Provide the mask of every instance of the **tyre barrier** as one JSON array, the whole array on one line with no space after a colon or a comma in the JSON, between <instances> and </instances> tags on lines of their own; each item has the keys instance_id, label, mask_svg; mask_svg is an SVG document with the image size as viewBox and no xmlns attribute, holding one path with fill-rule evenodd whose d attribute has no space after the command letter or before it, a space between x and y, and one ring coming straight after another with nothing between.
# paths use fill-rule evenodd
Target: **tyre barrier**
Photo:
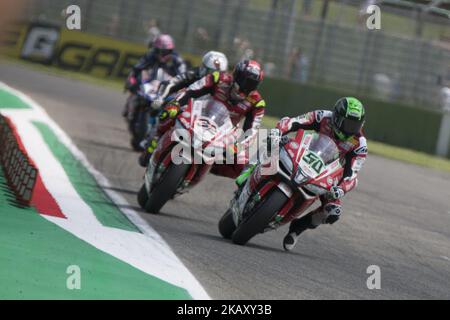
<instances>
[{"instance_id":1,"label":"tyre barrier","mask_svg":"<svg viewBox=\"0 0 450 320\"><path fill-rule=\"evenodd\" d=\"M14 192L16 199L20 204L29 206L32 198L38 175L38 171L36 167L32 162L19 140L14 126L10 119L0 114L0 163L7 182L12 191Z\"/></svg>"}]
</instances>

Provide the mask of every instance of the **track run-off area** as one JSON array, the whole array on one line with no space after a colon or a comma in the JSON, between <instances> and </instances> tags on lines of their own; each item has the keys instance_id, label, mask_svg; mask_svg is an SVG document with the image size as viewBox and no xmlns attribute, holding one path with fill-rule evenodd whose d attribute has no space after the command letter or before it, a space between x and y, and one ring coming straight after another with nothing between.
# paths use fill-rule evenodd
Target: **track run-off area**
<instances>
[{"instance_id":1,"label":"track run-off area","mask_svg":"<svg viewBox=\"0 0 450 320\"><path fill-rule=\"evenodd\" d=\"M0 211L2 222L0 261L0 279L8 285L0 290L0 297L33 297L41 287L49 289L47 298L70 297L102 298L101 291L113 298L155 298L150 288L159 288L163 298L264 299L450 299L450 174L369 154L360 176L359 187L344 198L342 219L332 226L327 225L305 232L293 252L284 253L281 243L287 228L257 236L242 248L222 239L217 229L218 220L225 211L235 188L233 180L210 175L197 188L167 204L157 216L141 212L136 200L144 171L137 163L138 154L131 150L126 126L121 113L126 96L118 90L30 69L24 66L2 62L0 66L0 81L26 95L23 99L32 104L27 96L44 109L36 108L33 115L25 109L0 109L3 114L12 118L28 152L47 178L49 190L60 205L67 219L37 214L31 209L16 208L2 195ZM66 267L78 262L83 276L81 291L66 292ZM379 266L381 273L381 288L371 290L367 288L368 266ZM45 279L36 269L36 265L44 269ZM12 277L5 274L9 269L16 268ZM369 120L371 106L366 106ZM124 288L117 288L119 281Z\"/></svg>"}]
</instances>

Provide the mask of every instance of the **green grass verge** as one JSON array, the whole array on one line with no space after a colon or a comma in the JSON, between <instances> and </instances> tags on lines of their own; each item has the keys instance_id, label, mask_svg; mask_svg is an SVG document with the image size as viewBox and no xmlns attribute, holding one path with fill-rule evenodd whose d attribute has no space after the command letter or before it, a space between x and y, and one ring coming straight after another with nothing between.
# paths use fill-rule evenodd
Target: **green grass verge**
<instances>
[{"instance_id":1,"label":"green grass verge","mask_svg":"<svg viewBox=\"0 0 450 320\"><path fill-rule=\"evenodd\" d=\"M369 140L368 142L370 153L397 160L443 171L450 172L450 160L424 153ZM94 84L113 88L121 91L123 87L123 81L119 80L103 79L89 75L62 70L54 67L50 67L16 59L1 57L0 62L12 63L26 66L49 74L66 77L76 80L88 82ZM271 128L275 126L278 120L278 118L266 115L263 120L263 125L266 127Z\"/></svg>"},{"instance_id":2,"label":"green grass verge","mask_svg":"<svg viewBox=\"0 0 450 320\"><path fill-rule=\"evenodd\" d=\"M439 157L424 153L403 148L397 147L374 141L368 141L369 148L369 152L375 154L385 157L410 163L426 167L440 170L450 172L450 161Z\"/></svg>"}]
</instances>

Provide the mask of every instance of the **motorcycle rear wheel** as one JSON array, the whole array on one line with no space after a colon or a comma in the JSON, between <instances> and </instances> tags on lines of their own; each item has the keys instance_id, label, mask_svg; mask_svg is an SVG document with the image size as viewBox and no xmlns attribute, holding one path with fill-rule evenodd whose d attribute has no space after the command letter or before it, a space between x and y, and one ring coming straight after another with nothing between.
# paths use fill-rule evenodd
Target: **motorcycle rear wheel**
<instances>
[{"instance_id":1,"label":"motorcycle rear wheel","mask_svg":"<svg viewBox=\"0 0 450 320\"><path fill-rule=\"evenodd\" d=\"M232 235L232 242L239 245L244 245L252 238L259 233L261 233L278 212L288 200L287 196L279 189L275 188L270 194L257 205L255 209L244 217L244 221L240 223Z\"/></svg>"}]
</instances>

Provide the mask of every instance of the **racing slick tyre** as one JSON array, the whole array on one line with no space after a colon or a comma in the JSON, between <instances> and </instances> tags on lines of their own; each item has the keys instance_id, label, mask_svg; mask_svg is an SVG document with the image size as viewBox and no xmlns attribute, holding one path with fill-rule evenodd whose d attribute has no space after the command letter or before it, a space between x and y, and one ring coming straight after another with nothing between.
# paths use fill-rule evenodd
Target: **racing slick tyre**
<instances>
[{"instance_id":1,"label":"racing slick tyre","mask_svg":"<svg viewBox=\"0 0 450 320\"><path fill-rule=\"evenodd\" d=\"M173 198L178 188L182 182L188 171L191 165L192 164L181 164L179 165L171 164L166 171L153 188L144 207L145 211L151 213L157 214L166 203L166 202Z\"/></svg>"},{"instance_id":2,"label":"racing slick tyre","mask_svg":"<svg viewBox=\"0 0 450 320\"><path fill-rule=\"evenodd\" d=\"M138 203L142 209L144 209L149 197L148 194L147 190L145 186L145 184L143 184L138 193L137 198Z\"/></svg>"},{"instance_id":3,"label":"racing slick tyre","mask_svg":"<svg viewBox=\"0 0 450 320\"><path fill-rule=\"evenodd\" d=\"M227 212L223 215L218 224L218 227L219 231L223 238L227 239L231 239L232 233L236 230L236 226L234 222L233 217L231 210L227 210Z\"/></svg>"},{"instance_id":4,"label":"racing slick tyre","mask_svg":"<svg viewBox=\"0 0 450 320\"><path fill-rule=\"evenodd\" d=\"M269 223L288 200L287 196L282 191L275 187L274 190L257 205L253 211L244 214L243 220L235 230L232 236L232 240L235 244L244 245L253 237L257 234L263 232Z\"/></svg>"},{"instance_id":5,"label":"racing slick tyre","mask_svg":"<svg viewBox=\"0 0 450 320\"><path fill-rule=\"evenodd\" d=\"M138 116L136 121L133 126L133 130L132 134L131 145L134 150L139 152L144 150L144 149L141 145L141 143L144 139L146 135L148 128L148 117L146 113L142 112L140 112Z\"/></svg>"},{"instance_id":6,"label":"racing slick tyre","mask_svg":"<svg viewBox=\"0 0 450 320\"><path fill-rule=\"evenodd\" d=\"M142 140L139 140L138 137L133 137L130 142L131 146L135 152L140 152L144 151L144 150L141 145L140 146Z\"/></svg>"}]
</instances>

